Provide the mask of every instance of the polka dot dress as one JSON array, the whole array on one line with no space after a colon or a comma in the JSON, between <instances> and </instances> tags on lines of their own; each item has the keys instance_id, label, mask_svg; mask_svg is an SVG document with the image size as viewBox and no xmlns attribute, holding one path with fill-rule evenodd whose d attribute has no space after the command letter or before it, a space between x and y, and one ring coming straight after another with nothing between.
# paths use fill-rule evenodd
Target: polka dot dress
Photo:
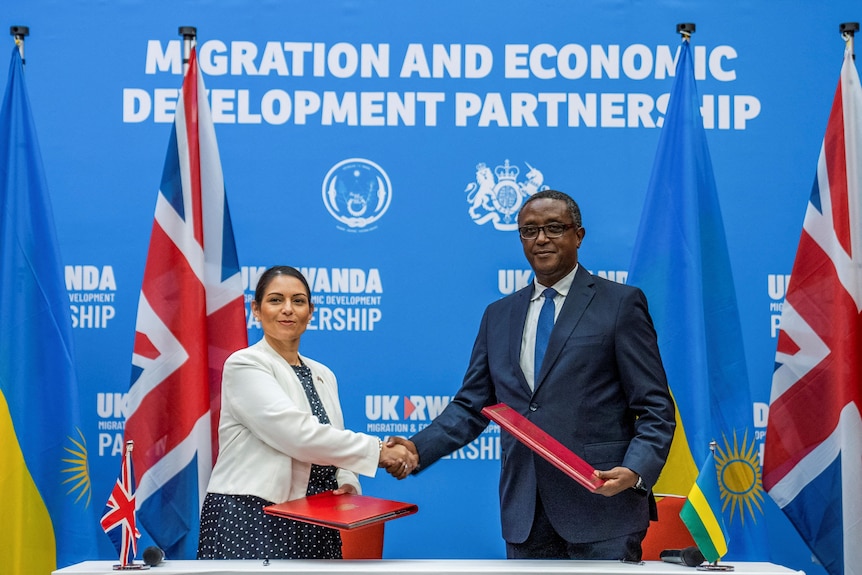
<instances>
[{"instance_id":1,"label":"polka dot dress","mask_svg":"<svg viewBox=\"0 0 862 575\"><path fill-rule=\"evenodd\" d=\"M269 515L263 512L263 507L272 503L256 496L207 493L201 514L200 536L197 559L342 559L340 532L337 530ZM293 367L306 392L312 412L321 424L330 424L329 419L314 387L310 369L304 365ZM311 495L337 488L336 467L312 464L307 495Z\"/></svg>"}]
</instances>

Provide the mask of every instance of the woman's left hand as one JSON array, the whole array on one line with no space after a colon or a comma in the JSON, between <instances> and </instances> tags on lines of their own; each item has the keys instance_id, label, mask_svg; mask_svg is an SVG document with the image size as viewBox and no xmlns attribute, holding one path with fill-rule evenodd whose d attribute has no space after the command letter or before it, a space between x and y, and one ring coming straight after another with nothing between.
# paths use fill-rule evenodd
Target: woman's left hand
<instances>
[{"instance_id":1,"label":"woman's left hand","mask_svg":"<svg viewBox=\"0 0 862 575\"><path fill-rule=\"evenodd\" d=\"M334 490L333 494L337 495L348 494L357 494L357 491L354 485L350 484L345 484Z\"/></svg>"}]
</instances>

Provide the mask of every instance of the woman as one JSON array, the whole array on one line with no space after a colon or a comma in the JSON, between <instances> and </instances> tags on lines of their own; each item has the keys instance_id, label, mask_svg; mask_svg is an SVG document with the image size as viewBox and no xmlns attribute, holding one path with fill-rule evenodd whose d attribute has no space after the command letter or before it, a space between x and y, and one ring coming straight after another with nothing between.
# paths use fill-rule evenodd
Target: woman
<instances>
[{"instance_id":1,"label":"woman","mask_svg":"<svg viewBox=\"0 0 862 575\"><path fill-rule=\"evenodd\" d=\"M386 445L377 437L345 430L334 375L327 367L298 353L299 344L314 311L307 280L296 268L278 265L265 271L258 281L251 312L262 325L264 336L260 342L231 355L224 365L218 460L213 469L201 515L198 559L341 558L341 541L339 531L264 514L263 506L331 490L341 494L360 492L357 474L374 476L378 467L401 465L403 478L416 467L416 458L400 445Z\"/></svg>"}]
</instances>

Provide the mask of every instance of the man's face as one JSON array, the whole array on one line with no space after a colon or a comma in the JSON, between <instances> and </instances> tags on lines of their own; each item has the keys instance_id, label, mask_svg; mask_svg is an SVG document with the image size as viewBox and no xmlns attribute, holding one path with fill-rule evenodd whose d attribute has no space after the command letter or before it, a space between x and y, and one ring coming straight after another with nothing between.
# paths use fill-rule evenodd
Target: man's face
<instances>
[{"instance_id":1,"label":"man's face","mask_svg":"<svg viewBox=\"0 0 862 575\"><path fill-rule=\"evenodd\" d=\"M540 230L536 238L530 239L521 239L525 255L538 280L542 285L551 286L571 271L578 263L578 250L585 233L583 228L572 227L565 230L561 236L556 238L548 238L544 230ZM572 217L564 201L547 198L530 201L521 211L518 217L518 226L545 226L553 223L573 225Z\"/></svg>"}]
</instances>

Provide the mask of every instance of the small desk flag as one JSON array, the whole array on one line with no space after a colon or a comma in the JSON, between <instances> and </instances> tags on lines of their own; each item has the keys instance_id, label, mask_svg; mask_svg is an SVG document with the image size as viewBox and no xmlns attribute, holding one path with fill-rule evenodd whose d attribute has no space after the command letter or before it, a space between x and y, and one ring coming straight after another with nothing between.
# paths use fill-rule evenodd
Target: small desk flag
<instances>
[{"instance_id":1,"label":"small desk flag","mask_svg":"<svg viewBox=\"0 0 862 575\"><path fill-rule=\"evenodd\" d=\"M101 526L117 548L119 555L120 566L125 567L133 563L137 550L137 540L141 535L136 525L135 496L135 488L131 457L133 442L129 441L126 445L119 477L106 504L105 512L101 519Z\"/></svg>"},{"instance_id":2,"label":"small desk flag","mask_svg":"<svg viewBox=\"0 0 862 575\"><path fill-rule=\"evenodd\" d=\"M680 513L680 517L688 529L701 552L707 561L714 563L727 553L729 539L722 515L722 508L716 463L714 453L710 451Z\"/></svg>"}]
</instances>

